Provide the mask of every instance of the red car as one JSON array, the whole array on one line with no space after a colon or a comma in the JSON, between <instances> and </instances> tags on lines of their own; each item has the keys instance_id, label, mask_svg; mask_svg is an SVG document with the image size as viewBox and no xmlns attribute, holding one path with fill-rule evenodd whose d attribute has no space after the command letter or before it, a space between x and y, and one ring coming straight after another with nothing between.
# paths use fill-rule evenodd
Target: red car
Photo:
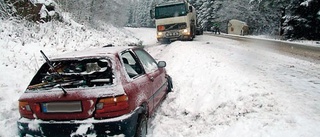
<instances>
[{"instance_id":1,"label":"red car","mask_svg":"<svg viewBox=\"0 0 320 137\"><path fill-rule=\"evenodd\" d=\"M162 61L156 62L146 51L141 48L135 47L105 47L84 51L80 51L63 55L50 59L41 51L46 61L40 68L19 100L19 110L21 117L18 121L18 128L20 136L32 135L49 137L52 136L83 136L91 134L98 136L108 136L122 134L126 136L145 136L147 133L147 121L160 103L172 89L172 79L165 71L166 62Z\"/></svg>"}]
</instances>

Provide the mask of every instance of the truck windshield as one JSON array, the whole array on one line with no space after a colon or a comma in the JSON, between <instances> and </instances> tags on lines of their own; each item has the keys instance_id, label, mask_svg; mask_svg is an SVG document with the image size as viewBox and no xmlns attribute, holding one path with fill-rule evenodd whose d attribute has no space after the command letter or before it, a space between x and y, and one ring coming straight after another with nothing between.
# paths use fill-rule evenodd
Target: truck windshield
<instances>
[{"instance_id":1,"label":"truck windshield","mask_svg":"<svg viewBox=\"0 0 320 137\"><path fill-rule=\"evenodd\" d=\"M183 16L187 14L187 9L184 3L182 3L180 4L164 6L160 6L155 8L155 19L157 19L173 17Z\"/></svg>"}]
</instances>

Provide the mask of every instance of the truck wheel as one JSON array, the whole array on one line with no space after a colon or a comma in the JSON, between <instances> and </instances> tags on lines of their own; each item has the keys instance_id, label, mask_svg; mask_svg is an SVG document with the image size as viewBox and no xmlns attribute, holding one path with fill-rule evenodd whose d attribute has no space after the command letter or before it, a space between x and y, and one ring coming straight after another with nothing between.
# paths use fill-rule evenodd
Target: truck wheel
<instances>
[{"instance_id":1,"label":"truck wheel","mask_svg":"<svg viewBox=\"0 0 320 137\"><path fill-rule=\"evenodd\" d=\"M192 35L189 39L189 41L193 41L193 37Z\"/></svg>"},{"instance_id":2,"label":"truck wheel","mask_svg":"<svg viewBox=\"0 0 320 137\"><path fill-rule=\"evenodd\" d=\"M193 29L191 32L191 36L189 37L189 41L193 41L193 40L195 37Z\"/></svg>"},{"instance_id":3,"label":"truck wheel","mask_svg":"<svg viewBox=\"0 0 320 137\"><path fill-rule=\"evenodd\" d=\"M196 34L195 29L192 33L192 37L195 38L196 36L195 32Z\"/></svg>"},{"instance_id":4,"label":"truck wheel","mask_svg":"<svg viewBox=\"0 0 320 137\"><path fill-rule=\"evenodd\" d=\"M147 118L145 114L141 114L138 119L137 127L135 137L146 137L147 133Z\"/></svg>"},{"instance_id":5,"label":"truck wheel","mask_svg":"<svg viewBox=\"0 0 320 137\"><path fill-rule=\"evenodd\" d=\"M196 30L194 26L193 25L192 30L191 32L193 33L191 33L192 35L193 40L196 36Z\"/></svg>"}]
</instances>

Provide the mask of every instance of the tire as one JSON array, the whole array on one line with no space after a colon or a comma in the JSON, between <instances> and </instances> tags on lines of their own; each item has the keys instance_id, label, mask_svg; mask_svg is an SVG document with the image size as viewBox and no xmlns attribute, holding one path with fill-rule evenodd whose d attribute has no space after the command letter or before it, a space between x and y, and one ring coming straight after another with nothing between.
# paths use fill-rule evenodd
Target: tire
<instances>
[{"instance_id":1,"label":"tire","mask_svg":"<svg viewBox=\"0 0 320 137\"><path fill-rule=\"evenodd\" d=\"M147 133L147 118L145 114L141 114L138 119L137 127L135 137L146 137Z\"/></svg>"},{"instance_id":2,"label":"tire","mask_svg":"<svg viewBox=\"0 0 320 137\"><path fill-rule=\"evenodd\" d=\"M172 92L173 87L172 78L168 75L167 74L168 87L168 91L166 92Z\"/></svg>"},{"instance_id":3,"label":"tire","mask_svg":"<svg viewBox=\"0 0 320 137\"><path fill-rule=\"evenodd\" d=\"M195 29L193 26L191 29L191 32L192 36L190 37L190 41L194 41L193 40L195 37L195 32L196 34Z\"/></svg>"},{"instance_id":4,"label":"tire","mask_svg":"<svg viewBox=\"0 0 320 137\"><path fill-rule=\"evenodd\" d=\"M194 37L192 33L191 37L190 35L187 40L189 41L193 41Z\"/></svg>"}]
</instances>

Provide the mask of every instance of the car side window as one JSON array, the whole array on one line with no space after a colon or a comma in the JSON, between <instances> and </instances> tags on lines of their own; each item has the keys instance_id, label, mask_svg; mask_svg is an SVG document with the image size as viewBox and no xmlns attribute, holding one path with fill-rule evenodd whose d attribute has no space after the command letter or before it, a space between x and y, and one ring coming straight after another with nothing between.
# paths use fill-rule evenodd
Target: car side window
<instances>
[{"instance_id":1,"label":"car side window","mask_svg":"<svg viewBox=\"0 0 320 137\"><path fill-rule=\"evenodd\" d=\"M131 52L130 51L126 51L121 54L121 58L126 71L130 78L134 78L144 73L142 68L141 66L136 60L133 56Z\"/></svg>"},{"instance_id":2,"label":"car side window","mask_svg":"<svg viewBox=\"0 0 320 137\"><path fill-rule=\"evenodd\" d=\"M153 72L158 69L158 66L155 60L145 51L141 49L138 49L134 51L138 57L142 64L147 74L148 73Z\"/></svg>"}]
</instances>

